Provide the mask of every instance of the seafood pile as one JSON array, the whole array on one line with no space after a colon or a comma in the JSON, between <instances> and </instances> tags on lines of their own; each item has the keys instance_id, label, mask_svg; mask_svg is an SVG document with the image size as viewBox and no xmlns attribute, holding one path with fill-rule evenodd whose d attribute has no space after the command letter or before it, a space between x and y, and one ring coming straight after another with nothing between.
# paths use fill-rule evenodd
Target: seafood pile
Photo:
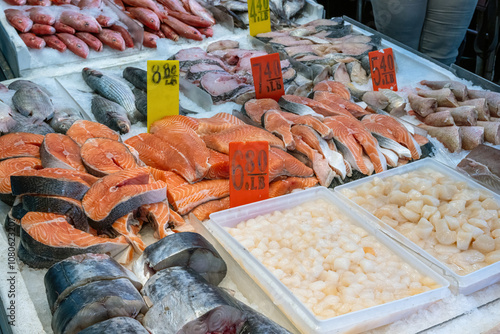
<instances>
[{"instance_id":1,"label":"seafood pile","mask_svg":"<svg viewBox=\"0 0 500 334\"><path fill-rule=\"evenodd\" d=\"M12 107L7 103L0 100L0 133L4 134L18 132L26 132L43 135L55 132L65 133L75 120L82 119L80 112L70 107L55 107L52 94L43 86L30 81L20 79L9 84L8 88L2 85L0 91L7 95L12 95L11 103Z\"/></svg>"},{"instance_id":2,"label":"seafood pile","mask_svg":"<svg viewBox=\"0 0 500 334\"><path fill-rule=\"evenodd\" d=\"M340 17L329 20L323 19L315 20L295 28L269 32L256 35L258 39L271 45L277 50L302 63L311 67L315 73L325 72L334 77L334 80L347 84L353 82L362 85L368 83L370 71L368 53L380 48L380 37L368 36L352 32L352 25L344 25L344 21Z\"/></svg>"},{"instance_id":3,"label":"seafood pile","mask_svg":"<svg viewBox=\"0 0 500 334\"><path fill-rule=\"evenodd\" d=\"M467 174L483 185L500 194L500 164L497 163L500 161L500 150L493 147L481 144L474 149L457 165L457 169Z\"/></svg>"},{"instance_id":4,"label":"seafood pile","mask_svg":"<svg viewBox=\"0 0 500 334\"><path fill-rule=\"evenodd\" d=\"M97 52L102 51L104 45L116 50L123 51L128 48L134 47L134 41L125 24L114 18L104 15L103 11L104 7L100 0L80 0L77 5L71 5L69 1L60 1L52 2L48 0L36 1L28 1L28 5L32 4L33 6L23 6L27 2L23 0L12 0L7 2L20 7L4 9L5 14L8 21L18 32L20 37L29 48L35 49L52 48L60 52L70 51L83 58L87 58L91 49Z\"/></svg>"},{"instance_id":5,"label":"seafood pile","mask_svg":"<svg viewBox=\"0 0 500 334\"><path fill-rule=\"evenodd\" d=\"M267 3L269 4L271 25L274 30L289 26L296 26L294 20L299 17L306 3L306 0L295 0L291 1L277 0L272 0ZM230 15L233 19L235 27L245 29L249 26L248 4L246 0L203 0L207 3Z\"/></svg>"},{"instance_id":6,"label":"seafood pile","mask_svg":"<svg viewBox=\"0 0 500 334\"><path fill-rule=\"evenodd\" d=\"M456 81L424 81L420 83L432 89L417 89L416 94L409 94L409 101L415 117L422 122L418 125L427 131L429 135L438 139L451 152L458 152L462 149L471 150L486 141L495 145L500 145L500 93L468 89L466 85Z\"/></svg>"}]
</instances>

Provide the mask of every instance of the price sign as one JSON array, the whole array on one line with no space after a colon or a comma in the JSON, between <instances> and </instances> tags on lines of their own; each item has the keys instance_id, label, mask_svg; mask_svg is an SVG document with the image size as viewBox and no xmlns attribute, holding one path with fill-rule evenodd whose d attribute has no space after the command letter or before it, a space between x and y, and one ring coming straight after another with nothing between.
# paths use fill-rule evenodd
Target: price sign
<instances>
[{"instance_id":1,"label":"price sign","mask_svg":"<svg viewBox=\"0 0 500 334\"><path fill-rule=\"evenodd\" d=\"M165 61L147 60L147 127L149 132L150 125L155 121L169 115L177 115L179 112L179 61Z\"/></svg>"},{"instance_id":2,"label":"price sign","mask_svg":"<svg viewBox=\"0 0 500 334\"><path fill-rule=\"evenodd\" d=\"M229 147L230 171L230 207L234 207L269 198L269 181L268 174L269 144L265 141L256 141L254 142L230 142Z\"/></svg>"},{"instance_id":3,"label":"price sign","mask_svg":"<svg viewBox=\"0 0 500 334\"><path fill-rule=\"evenodd\" d=\"M284 95L284 87L281 67L279 55L278 53L271 54L257 57L250 58L252 68L252 72L255 90L257 99L264 98L271 98L278 101L281 96Z\"/></svg>"},{"instance_id":4,"label":"price sign","mask_svg":"<svg viewBox=\"0 0 500 334\"><path fill-rule=\"evenodd\" d=\"M247 0L248 10L250 31L250 35L254 36L260 33L271 32L270 11L269 4L269 0Z\"/></svg>"},{"instance_id":5,"label":"price sign","mask_svg":"<svg viewBox=\"0 0 500 334\"><path fill-rule=\"evenodd\" d=\"M371 73L373 86L373 90L377 91L380 89L389 89L397 91L396 70L393 52L392 48L388 48L386 49L369 52L370 66Z\"/></svg>"}]
</instances>

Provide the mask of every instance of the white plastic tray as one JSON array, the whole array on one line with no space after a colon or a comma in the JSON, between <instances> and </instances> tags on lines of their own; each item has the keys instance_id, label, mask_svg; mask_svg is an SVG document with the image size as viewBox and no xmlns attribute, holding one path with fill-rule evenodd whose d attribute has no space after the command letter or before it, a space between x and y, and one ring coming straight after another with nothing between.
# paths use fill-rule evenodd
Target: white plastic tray
<instances>
[{"instance_id":1,"label":"white plastic tray","mask_svg":"<svg viewBox=\"0 0 500 334\"><path fill-rule=\"evenodd\" d=\"M500 262L495 263L469 274L461 276L452 271L450 268L400 233L374 216L366 210L349 199L342 194L342 189L353 189L371 180L376 177L382 179L425 168L431 168L444 174L455 180L465 182L472 188L478 189L487 193L498 202L500 203L500 195L497 194L477 183L472 179L445 165L431 158L427 158L406 165L351 182L347 184L335 188L335 192L339 195L339 197L355 210L359 210L370 216L378 222L382 231L399 242L404 246L409 249L422 260L448 280L451 284L452 291L462 294L467 295L494 283L500 281Z\"/></svg>"},{"instance_id":2,"label":"white plastic tray","mask_svg":"<svg viewBox=\"0 0 500 334\"><path fill-rule=\"evenodd\" d=\"M212 214L207 224L207 228L235 260L270 298L274 303L297 328L303 333L312 334L327 333L360 332L384 325L402 318L419 308L443 298L449 294L449 283L380 231L375 223L368 217L360 216L345 206L338 206L339 197L331 191L323 187L315 187L307 190L243 206ZM380 242L421 273L434 279L441 287L421 294L324 320L320 320L295 297L288 288L284 285L223 228L228 227L233 227L242 221L279 210L287 209L308 201L316 199L323 199L338 207L352 222L363 228Z\"/></svg>"}]
</instances>

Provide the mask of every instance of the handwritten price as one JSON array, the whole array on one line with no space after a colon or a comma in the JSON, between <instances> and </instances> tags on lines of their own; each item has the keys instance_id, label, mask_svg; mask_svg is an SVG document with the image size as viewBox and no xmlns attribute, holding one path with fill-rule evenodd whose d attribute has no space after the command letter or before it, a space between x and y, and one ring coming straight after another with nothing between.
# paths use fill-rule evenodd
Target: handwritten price
<instances>
[{"instance_id":1,"label":"handwritten price","mask_svg":"<svg viewBox=\"0 0 500 334\"><path fill-rule=\"evenodd\" d=\"M380 51L374 51L369 53L370 63L370 68L371 72L374 91L377 91L382 88L386 88L390 89L397 90L397 83L395 69L395 63L393 53L391 48Z\"/></svg>"},{"instance_id":2,"label":"handwritten price","mask_svg":"<svg viewBox=\"0 0 500 334\"><path fill-rule=\"evenodd\" d=\"M160 66L158 65L153 65L152 68L153 73L152 76L152 82L155 84L159 84L163 80L165 81L165 85L177 85L177 66L175 65L170 66L169 64L164 64L163 67L163 77L160 71Z\"/></svg>"},{"instance_id":3,"label":"handwritten price","mask_svg":"<svg viewBox=\"0 0 500 334\"><path fill-rule=\"evenodd\" d=\"M251 0L249 4L250 9L249 14L254 23L264 21L269 19L269 0Z\"/></svg>"},{"instance_id":4,"label":"handwritten price","mask_svg":"<svg viewBox=\"0 0 500 334\"><path fill-rule=\"evenodd\" d=\"M273 54L251 58L252 72L256 92L256 96L258 99L263 98L271 98L278 100L284 93L284 86L282 77L282 73L279 55L277 53Z\"/></svg>"}]
</instances>

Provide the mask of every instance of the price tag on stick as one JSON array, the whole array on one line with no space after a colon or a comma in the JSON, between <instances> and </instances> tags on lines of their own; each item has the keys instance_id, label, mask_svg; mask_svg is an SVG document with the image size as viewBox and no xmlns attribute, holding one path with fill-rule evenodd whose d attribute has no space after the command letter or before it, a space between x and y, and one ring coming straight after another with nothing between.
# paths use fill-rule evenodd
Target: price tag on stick
<instances>
[{"instance_id":1,"label":"price tag on stick","mask_svg":"<svg viewBox=\"0 0 500 334\"><path fill-rule=\"evenodd\" d=\"M149 132L151 123L168 115L179 115L179 61L175 60L165 61L147 60L147 128Z\"/></svg>"},{"instance_id":2,"label":"price tag on stick","mask_svg":"<svg viewBox=\"0 0 500 334\"><path fill-rule=\"evenodd\" d=\"M278 52L272 54L250 58L252 69L253 80L257 99L264 98L271 98L278 101L281 96L284 95L284 87L280 60Z\"/></svg>"},{"instance_id":3,"label":"price tag on stick","mask_svg":"<svg viewBox=\"0 0 500 334\"><path fill-rule=\"evenodd\" d=\"M397 91L396 69L392 47L386 49L369 52L370 68L373 86L373 90L377 91L380 89L389 89Z\"/></svg>"},{"instance_id":4,"label":"price tag on stick","mask_svg":"<svg viewBox=\"0 0 500 334\"><path fill-rule=\"evenodd\" d=\"M269 0L247 0L248 9L250 32L250 36L256 36L257 34L269 32L271 31L270 12L269 4Z\"/></svg>"},{"instance_id":5,"label":"price tag on stick","mask_svg":"<svg viewBox=\"0 0 500 334\"><path fill-rule=\"evenodd\" d=\"M269 197L269 176L268 178L269 144L265 141L257 141L253 142L230 142L229 147L230 171L230 207L234 207L266 199Z\"/></svg>"}]
</instances>

